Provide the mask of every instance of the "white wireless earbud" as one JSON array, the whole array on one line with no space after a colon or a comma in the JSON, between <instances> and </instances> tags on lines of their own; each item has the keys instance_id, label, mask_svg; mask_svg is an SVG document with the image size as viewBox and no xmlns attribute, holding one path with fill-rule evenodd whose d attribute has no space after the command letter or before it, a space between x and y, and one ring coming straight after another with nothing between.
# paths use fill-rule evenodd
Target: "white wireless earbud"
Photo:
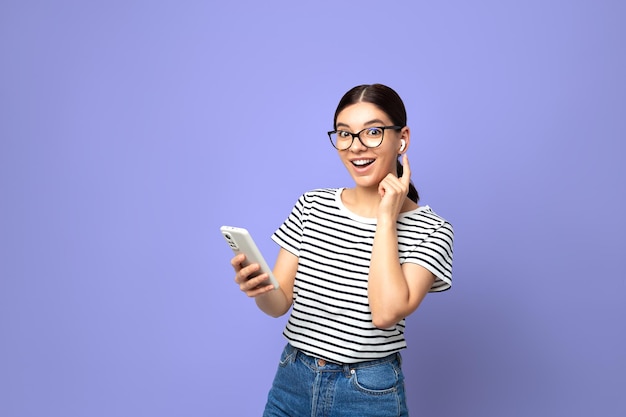
<instances>
[{"instance_id":1,"label":"white wireless earbud","mask_svg":"<svg viewBox=\"0 0 626 417\"><path fill-rule=\"evenodd\" d=\"M403 139L401 139L401 145L399 151L400 152L401 152L405 149L406 143L407 142Z\"/></svg>"}]
</instances>

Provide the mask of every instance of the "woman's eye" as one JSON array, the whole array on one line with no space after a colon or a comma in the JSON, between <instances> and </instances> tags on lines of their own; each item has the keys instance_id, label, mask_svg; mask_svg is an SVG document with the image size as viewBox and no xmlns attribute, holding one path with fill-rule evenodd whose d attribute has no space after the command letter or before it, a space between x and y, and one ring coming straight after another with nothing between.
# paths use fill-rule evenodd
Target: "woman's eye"
<instances>
[{"instance_id":1,"label":"woman's eye","mask_svg":"<svg viewBox=\"0 0 626 417\"><path fill-rule=\"evenodd\" d=\"M338 131L337 134L339 138L346 138L350 137L350 134L348 132L344 131Z\"/></svg>"},{"instance_id":2,"label":"woman's eye","mask_svg":"<svg viewBox=\"0 0 626 417\"><path fill-rule=\"evenodd\" d=\"M381 135L382 131L380 128L370 128L366 130L366 135L370 137L377 137Z\"/></svg>"}]
</instances>

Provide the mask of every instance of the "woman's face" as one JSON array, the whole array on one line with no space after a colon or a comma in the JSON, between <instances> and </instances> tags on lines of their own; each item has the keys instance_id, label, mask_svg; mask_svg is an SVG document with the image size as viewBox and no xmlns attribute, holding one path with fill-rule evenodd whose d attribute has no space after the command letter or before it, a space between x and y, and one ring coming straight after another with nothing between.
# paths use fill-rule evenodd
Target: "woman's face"
<instances>
[{"instance_id":1,"label":"woman's face","mask_svg":"<svg viewBox=\"0 0 626 417\"><path fill-rule=\"evenodd\" d=\"M340 157L354 181L357 187L373 188L377 189L379 184L388 173L396 174L398 156L401 144L400 140L404 139L406 143L403 153L409 146L409 130L405 126L401 131L390 129L385 129L382 143L377 148L366 148L356 137L347 150L338 151ZM365 128L380 126L389 126L394 125L387 114L371 103L360 102L347 107L338 114L336 122L336 129L356 133Z\"/></svg>"}]
</instances>

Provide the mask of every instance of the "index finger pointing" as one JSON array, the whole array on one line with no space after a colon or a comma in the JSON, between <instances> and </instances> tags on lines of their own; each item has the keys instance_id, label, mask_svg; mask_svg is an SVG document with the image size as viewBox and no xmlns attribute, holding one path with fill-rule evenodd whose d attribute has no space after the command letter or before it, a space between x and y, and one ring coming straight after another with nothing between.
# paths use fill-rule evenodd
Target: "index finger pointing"
<instances>
[{"instance_id":1,"label":"index finger pointing","mask_svg":"<svg viewBox=\"0 0 626 417\"><path fill-rule=\"evenodd\" d=\"M408 187L410 183L410 178L411 174L410 165L408 159L408 155L405 153L402 158L403 171L403 175L400 179L404 185Z\"/></svg>"}]
</instances>

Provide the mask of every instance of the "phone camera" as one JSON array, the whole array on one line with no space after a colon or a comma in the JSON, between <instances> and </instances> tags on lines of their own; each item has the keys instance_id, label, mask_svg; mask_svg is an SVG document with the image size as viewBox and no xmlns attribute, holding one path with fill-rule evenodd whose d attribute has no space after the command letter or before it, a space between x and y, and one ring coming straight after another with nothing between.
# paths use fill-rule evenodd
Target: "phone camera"
<instances>
[{"instance_id":1,"label":"phone camera","mask_svg":"<svg viewBox=\"0 0 626 417\"><path fill-rule=\"evenodd\" d=\"M234 250L238 250L238 249L237 245L232 237L229 233L224 233L224 236L227 241L228 245Z\"/></svg>"}]
</instances>

